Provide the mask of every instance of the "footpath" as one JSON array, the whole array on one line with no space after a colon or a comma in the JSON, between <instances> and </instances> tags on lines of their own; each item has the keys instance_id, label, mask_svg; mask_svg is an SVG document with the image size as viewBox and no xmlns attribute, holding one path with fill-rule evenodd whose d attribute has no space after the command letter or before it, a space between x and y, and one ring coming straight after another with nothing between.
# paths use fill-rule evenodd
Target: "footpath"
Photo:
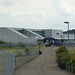
<instances>
[{"instance_id":1,"label":"footpath","mask_svg":"<svg viewBox=\"0 0 75 75\"><path fill-rule=\"evenodd\" d=\"M55 51L57 48L58 47L45 47L41 55L38 56L38 57L27 63L18 69L14 72L14 75L75 75L75 74L73 74L72 72L65 70L61 70L63 69L58 68L58 66L56 62L56 58Z\"/></svg>"}]
</instances>

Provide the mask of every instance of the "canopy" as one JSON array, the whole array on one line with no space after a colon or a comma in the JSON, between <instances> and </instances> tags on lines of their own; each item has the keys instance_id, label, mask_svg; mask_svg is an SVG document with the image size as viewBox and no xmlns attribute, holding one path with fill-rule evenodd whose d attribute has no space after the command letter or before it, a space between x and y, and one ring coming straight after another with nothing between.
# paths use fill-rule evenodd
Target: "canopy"
<instances>
[{"instance_id":1,"label":"canopy","mask_svg":"<svg viewBox=\"0 0 75 75\"><path fill-rule=\"evenodd\" d=\"M45 37L44 40L55 40L55 38L47 37Z\"/></svg>"}]
</instances>

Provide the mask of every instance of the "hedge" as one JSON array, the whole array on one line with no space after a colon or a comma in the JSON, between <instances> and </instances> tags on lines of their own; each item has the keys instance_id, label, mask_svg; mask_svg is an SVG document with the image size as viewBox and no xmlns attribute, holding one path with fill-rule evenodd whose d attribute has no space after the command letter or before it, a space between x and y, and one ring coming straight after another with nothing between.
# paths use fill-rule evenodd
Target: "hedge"
<instances>
[{"instance_id":1,"label":"hedge","mask_svg":"<svg viewBox=\"0 0 75 75\"><path fill-rule=\"evenodd\" d=\"M75 50L69 50L69 52L65 46L62 46L60 47L56 50L56 54L58 65L60 68L69 70L75 72Z\"/></svg>"}]
</instances>

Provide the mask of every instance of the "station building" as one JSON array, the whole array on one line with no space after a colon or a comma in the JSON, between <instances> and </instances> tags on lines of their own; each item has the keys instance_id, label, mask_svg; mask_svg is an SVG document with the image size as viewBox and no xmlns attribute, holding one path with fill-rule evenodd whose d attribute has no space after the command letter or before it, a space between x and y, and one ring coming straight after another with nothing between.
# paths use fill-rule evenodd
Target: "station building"
<instances>
[{"instance_id":1,"label":"station building","mask_svg":"<svg viewBox=\"0 0 75 75\"><path fill-rule=\"evenodd\" d=\"M37 44L37 40L41 38L42 40L43 38L43 37L35 33L30 30L22 28L11 28L5 27L1 27L0 30L0 41L4 41L4 42L16 44L20 42L24 44Z\"/></svg>"},{"instance_id":2,"label":"station building","mask_svg":"<svg viewBox=\"0 0 75 75\"><path fill-rule=\"evenodd\" d=\"M50 29L33 29L19 28L13 28L5 27L1 27L0 30L0 41L4 41L4 42L16 44L20 42L24 44L37 44L38 39L39 40L43 40L45 38L50 38L59 39L63 39L63 31L62 30Z\"/></svg>"},{"instance_id":3,"label":"station building","mask_svg":"<svg viewBox=\"0 0 75 75\"><path fill-rule=\"evenodd\" d=\"M63 31L62 30L52 29L33 29L32 31L44 37L48 37L58 39L62 39L63 37Z\"/></svg>"}]
</instances>

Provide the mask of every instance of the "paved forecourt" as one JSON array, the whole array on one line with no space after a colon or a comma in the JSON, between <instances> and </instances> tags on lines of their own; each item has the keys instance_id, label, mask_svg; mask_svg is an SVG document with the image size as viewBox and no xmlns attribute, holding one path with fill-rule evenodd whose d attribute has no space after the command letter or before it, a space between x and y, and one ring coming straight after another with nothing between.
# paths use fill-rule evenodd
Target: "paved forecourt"
<instances>
[{"instance_id":1,"label":"paved forecourt","mask_svg":"<svg viewBox=\"0 0 75 75\"><path fill-rule=\"evenodd\" d=\"M42 55L39 56L33 60L24 65L15 71L14 75L75 75L70 72L66 70L61 70L63 69L58 68L56 61L56 59L55 50L59 47L44 47L42 54Z\"/></svg>"}]
</instances>

